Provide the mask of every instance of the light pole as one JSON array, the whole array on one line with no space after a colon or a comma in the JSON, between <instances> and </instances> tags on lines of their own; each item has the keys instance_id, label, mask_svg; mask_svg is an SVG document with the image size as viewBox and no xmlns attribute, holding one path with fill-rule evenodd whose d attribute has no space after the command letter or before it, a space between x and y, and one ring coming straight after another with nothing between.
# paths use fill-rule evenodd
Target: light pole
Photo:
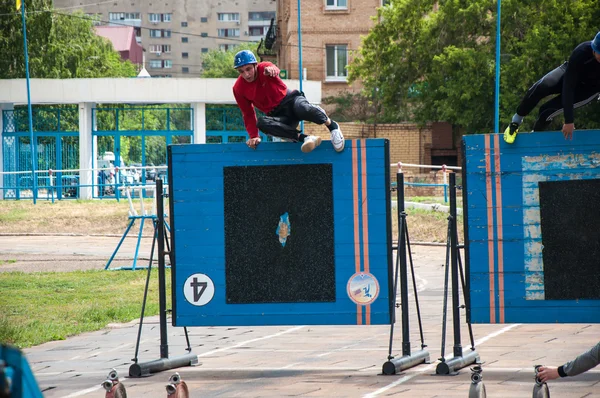
<instances>
[{"instance_id":1,"label":"light pole","mask_svg":"<svg viewBox=\"0 0 600 398\"><path fill-rule=\"evenodd\" d=\"M303 90L303 77L302 54L302 43L301 22L301 0L297 0L298 16L297 21L298 29L298 35L299 69L299 89L301 93ZM304 121L301 121L300 124L301 131L304 132Z\"/></svg>"},{"instance_id":2,"label":"light pole","mask_svg":"<svg viewBox=\"0 0 600 398\"><path fill-rule=\"evenodd\" d=\"M501 11L501 0L497 0L497 16L496 37L496 41L495 80L495 105L494 132L498 135L500 131L499 126L499 112L500 90L500 62L501 40L500 33Z\"/></svg>"}]
</instances>

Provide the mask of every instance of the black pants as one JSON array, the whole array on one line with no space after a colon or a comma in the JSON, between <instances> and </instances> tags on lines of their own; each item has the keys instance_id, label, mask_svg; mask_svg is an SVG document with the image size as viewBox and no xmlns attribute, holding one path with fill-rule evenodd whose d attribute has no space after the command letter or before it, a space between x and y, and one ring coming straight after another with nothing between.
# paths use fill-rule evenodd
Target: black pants
<instances>
[{"instance_id":1,"label":"black pants","mask_svg":"<svg viewBox=\"0 0 600 398\"><path fill-rule=\"evenodd\" d=\"M258 118L257 127L263 132L268 135L289 139L293 141L297 141L300 132L297 128L301 120L310 121L317 124L323 124L327 121L328 117L324 110L317 106L310 104L303 94L296 90L292 91L288 90L287 94L277 107L266 116Z\"/></svg>"},{"instance_id":2,"label":"black pants","mask_svg":"<svg viewBox=\"0 0 600 398\"><path fill-rule=\"evenodd\" d=\"M546 102L540 107L538 117L533 128L534 131L543 131L549 126L555 116L559 115L564 111L563 107L562 98L563 77L567 67L566 62L544 76L529 89L519 105L517 109L517 114L521 116L527 116L544 97L555 94L560 94ZM578 108L587 104L597 98L600 93L600 86L580 84L575 88L574 99L574 108Z\"/></svg>"}]
</instances>

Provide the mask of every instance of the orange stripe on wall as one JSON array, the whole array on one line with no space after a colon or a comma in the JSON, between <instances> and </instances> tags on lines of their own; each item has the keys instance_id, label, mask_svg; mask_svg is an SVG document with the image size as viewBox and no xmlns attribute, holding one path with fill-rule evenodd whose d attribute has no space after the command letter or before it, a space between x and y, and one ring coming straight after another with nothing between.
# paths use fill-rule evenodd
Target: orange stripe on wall
<instances>
[{"instance_id":1,"label":"orange stripe on wall","mask_svg":"<svg viewBox=\"0 0 600 398\"><path fill-rule=\"evenodd\" d=\"M353 140L352 145L352 169L353 191L353 205L354 229L355 271L356 273L360 272L360 244L359 225L358 180L358 149L357 151L358 140ZM357 304L357 324L362 325L362 306Z\"/></svg>"},{"instance_id":2,"label":"orange stripe on wall","mask_svg":"<svg viewBox=\"0 0 600 398\"><path fill-rule=\"evenodd\" d=\"M366 160L367 156L366 151L366 144L365 140L360 140L362 141L361 152L361 158L362 196L362 216L363 238L364 268L364 272L369 272L369 253L368 222L368 206L367 183L367 164Z\"/></svg>"},{"instance_id":3,"label":"orange stripe on wall","mask_svg":"<svg viewBox=\"0 0 600 398\"><path fill-rule=\"evenodd\" d=\"M496 215L498 262L498 278L499 306L499 323L505 323L504 314L504 286L503 263L503 240L502 205L501 177L500 158L500 153L499 134L494 134L494 157L495 167L496 209Z\"/></svg>"},{"instance_id":4,"label":"orange stripe on wall","mask_svg":"<svg viewBox=\"0 0 600 398\"><path fill-rule=\"evenodd\" d=\"M362 182L361 186L362 194L362 225L363 241L362 239L364 262L364 272L370 273L369 260L368 216L367 171L367 163L366 140L362 139L361 142L361 174ZM370 305L366 305L366 324L370 326L371 320L371 310Z\"/></svg>"},{"instance_id":5,"label":"orange stripe on wall","mask_svg":"<svg viewBox=\"0 0 600 398\"><path fill-rule=\"evenodd\" d=\"M484 151L486 174L486 195L487 217L488 243L488 260L489 281L490 317L490 323L496 323L495 308L495 285L494 280L495 276L494 271L494 253L493 230L493 212L492 189L490 141L490 134L485 134L484 139L485 147Z\"/></svg>"}]
</instances>

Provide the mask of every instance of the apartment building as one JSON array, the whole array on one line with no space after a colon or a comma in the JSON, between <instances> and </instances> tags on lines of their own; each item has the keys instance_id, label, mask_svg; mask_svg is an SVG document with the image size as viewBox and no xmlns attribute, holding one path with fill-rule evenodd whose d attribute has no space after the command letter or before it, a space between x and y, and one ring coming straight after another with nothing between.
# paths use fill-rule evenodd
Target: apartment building
<instances>
[{"instance_id":1,"label":"apartment building","mask_svg":"<svg viewBox=\"0 0 600 398\"><path fill-rule=\"evenodd\" d=\"M335 95L343 91L351 91L356 92L360 90L360 83L354 83L351 87L347 83L347 72L346 67L353 57L352 52L360 49L361 37L367 35L374 24L372 17L377 14L377 8L388 0L301 0L301 11L302 64L308 80L322 81L322 98ZM279 0L277 5L278 45L278 63L281 69L287 69L289 78L295 79L299 78L298 23L298 0Z\"/></svg>"},{"instance_id":2,"label":"apartment building","mask_svg":"<svg viewBox=\"0 0 600 398\"><path fill-rule=\"evenodd\" d=\"M100 23L114 26L123 25L133 26L136 32L136 39L145 49L145 66L152 77L197 77L202 72L202 56L210 50L219 48L225 50L245 41L259 41L267 32L271 19L276 17L276 0L173 0L169 1L139 0L107 2L99 2L95 0L54 0L54 7L58 9L79 10L98 19Z\"/></svg>"}]
</instances>

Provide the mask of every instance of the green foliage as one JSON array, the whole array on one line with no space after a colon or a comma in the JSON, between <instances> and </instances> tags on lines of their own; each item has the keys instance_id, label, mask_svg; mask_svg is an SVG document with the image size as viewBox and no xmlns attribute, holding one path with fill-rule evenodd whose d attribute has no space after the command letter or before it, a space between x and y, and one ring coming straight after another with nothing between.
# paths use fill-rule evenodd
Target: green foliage
<instances>
[{"instance_id":1,"label":"green foliage","mask_svg":"<svg viewBox=\"0 0 600 398\"><path fill-rule=\"evenodd\" d=\"M412 120L422 124L431 121L447 121L469 133L485 133L493 131L494 111L496 2L489 0L450 0L446 1L392 0L389 4L379 9L375 27L364 39L359 54L349 68L349 81L361 79L368 94L378 88L385 117L397 121ZM596 0L534 0L526 2L514 0L503 0L501 30L501 121L508 122L528 87L566 60L576 45L593 38L598 29L600 10ZM577 128L600 126L600 114L596 105L577 112ZM524 129L530 128L537 113L536 109L524 124Z\"/></svg>"},{"instance_id":2,"label":"green foliage","mask_svg":"<svg viewBox=\"0 0 600 398\"><path fill-rule=\"evenodd\" d=\"M233 68L234 62L234 57L237 52L243 50L251 50L258 58L257 51L258 43L242 43L226 51L224 51L217 49L210 50L203 58L203 71L200 77L207 78L237 78L238 72Z\"/></svg>"},{"instance_id":3,"label":"green foliage","mask_svg":"<svg viewBox=\"0 0 600 398\"><path fill-rule=\"evenodd\" d=\"M106 77L136 77L136 68L130 61L122 62L119 53L114 50L110 41L95 34L92 22L81 13L61 15L52 11L42 12L53 9L52 0L26 0L26 18L30 74L31 78L83 78ZM0 79L25 78L25 65L21 16L15 9L14 1L0 2L0 51L3 55L0 65Z\"/></svg>"},{"instance_id":4,"label":"green foliage","mask_svg":"<svg viewBox=\"0 0 600 398\"><path fill-rule=\"evenodd\" d=\"M329 105L335 105L334 109L328 112L331 118L339 122L363 122L370 123L375 121L377 108L372 100L361 93L344 92L333 96L323 98L323 103Z\"/></svg>"}]
</instances>

